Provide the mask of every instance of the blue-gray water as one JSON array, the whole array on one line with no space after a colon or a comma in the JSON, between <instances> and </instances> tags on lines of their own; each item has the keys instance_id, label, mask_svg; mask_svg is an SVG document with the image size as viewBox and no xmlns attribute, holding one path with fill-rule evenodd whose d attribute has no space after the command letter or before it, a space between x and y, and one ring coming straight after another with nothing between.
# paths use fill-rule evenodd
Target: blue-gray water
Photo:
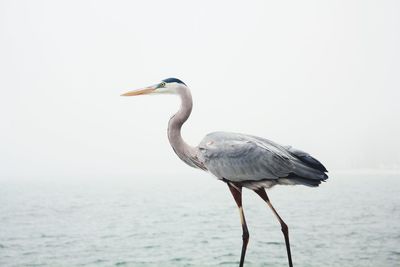
<instances>
[{"instance_id":1,"label":"blue-gray water","mask_svg":"<svg viewBox=\"0 0 400 267\"><path fill-rule=\"evenodd\" d=\"M0 181L0 266L219 266L237 266L241 247L241 228L236 206L225 184L199 172L195 177L183 178L159 177L145 178L59 181L56 177L51 181ZM330 180L319 188L293 187L277 187L269 191L271 200L289 226L294 266L341 266L351 267L362 266L400 266L400 175L391 175L331 174ZM279 225L264 203L251 191L245 190L244 195L244 208L250 232L250 241L246 258L246 266L287 266L286 251Z\"/></svg>"}]
</instances>

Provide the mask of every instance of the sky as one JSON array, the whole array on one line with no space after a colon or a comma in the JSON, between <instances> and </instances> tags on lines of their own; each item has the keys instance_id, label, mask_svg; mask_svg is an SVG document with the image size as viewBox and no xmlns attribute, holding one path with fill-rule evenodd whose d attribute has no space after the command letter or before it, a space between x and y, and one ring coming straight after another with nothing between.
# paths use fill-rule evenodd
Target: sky
<instances>
[{"instance_id":1,"label":"sky","mask_svg":"<svg viewBox=\"0 0 400 267\"><path fill-rule=\"evenodd\" d=\"M170 147L166 134L168 120L179 107L179 98L172 96L119 97L123 92L153 84L165 78L176 77L182 80L191 88L194 101L193 113L183 128L183 136L191 145L197 145L206 134L213 131L231 131L259 135L284 145L290 145L308 152L323 162L330 171L369 169L386 170L400 170L400 49L400 1L394 1L113 1L12 1L0 0L0 179L36 179L46 177L52 179L90 178L128 176L149 177L156 175L194 175L196 171L181 163Z\"/></svg>"}]
</instances>

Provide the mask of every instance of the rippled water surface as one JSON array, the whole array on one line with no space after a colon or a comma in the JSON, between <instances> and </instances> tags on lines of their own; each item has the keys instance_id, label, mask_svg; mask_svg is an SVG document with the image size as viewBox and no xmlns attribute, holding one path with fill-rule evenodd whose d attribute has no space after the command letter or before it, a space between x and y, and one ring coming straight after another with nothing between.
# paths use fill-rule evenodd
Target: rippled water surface
<instances>
[{"instance_id":1,"label":"rippled water surface","mask_svg":"<svg viewBox=\"0 0 400 267\"><path fill-rule=\"evenodd\" d=\"M237 266L241 247L241 228L236 206L225 184L199 172L195 177L183 178L156 177L150 178L139 177L128 179L117 178L113 179L60 181L55 178L51 181L0 181L0 266L227 266ZM331 174L330 180L319 188L295 187L277 187L269 191L269 195L276 208L289 226L294 266L380 266L400 266L400 175L391 175ZM246 258L246 266L287 266L286 251L279 225L265 204L251 191L245 190L244 195L244 207L250 233L250 241Z\"/></svg>"}]
</instances>

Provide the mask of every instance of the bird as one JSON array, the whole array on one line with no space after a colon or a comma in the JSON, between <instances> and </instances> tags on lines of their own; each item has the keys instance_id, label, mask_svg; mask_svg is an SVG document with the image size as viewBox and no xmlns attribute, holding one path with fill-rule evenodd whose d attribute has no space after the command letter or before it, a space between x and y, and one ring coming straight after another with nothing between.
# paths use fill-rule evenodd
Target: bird
<instances>
[{"instance_id":1,"label":"bird","mask_svg":"<svg viewBox=\"0 0 400 267\"><path fill-rule=\"evenodd\" d=\"M242 189L246 188L255 192L270 208L280 224L285 242L289 267L293 267L289 238L288 227L271 203L266 191L276 185L302 185L312 187L316 187L328 179L327 170L322 163L308 153L290 146L284 146L264 138L246 134L229 132L214 132L207 134L197 146L192 146L186 143L182 137L181 132L182 127L191 114L193 103L190 89L184 82L176 78L167 78L153 85L143 88L126 92L122 96L156 95L171 94L179 96L181 100L180 110L169 119L167 134L169 141L176 155L189 166L209 172L218 179L226 183L238 208L242 230L242 246L239 267L243 267L249 237L249 233L242 204Z\"/></svg>"}]
</instances>

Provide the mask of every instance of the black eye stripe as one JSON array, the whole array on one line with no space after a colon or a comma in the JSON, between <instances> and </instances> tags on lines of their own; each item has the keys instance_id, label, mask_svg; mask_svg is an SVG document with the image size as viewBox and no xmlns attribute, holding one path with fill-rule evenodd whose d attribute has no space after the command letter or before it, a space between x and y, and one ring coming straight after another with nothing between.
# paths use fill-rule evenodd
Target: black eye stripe
<instances>
[{"instance_id":1,"label":"black eye stripe","mask_svg":"<svg viewBox=\"0 0 400 267\"><path fill-rule=\"evenodd\" d=\"M163 82L172 83L174 82L186 85L185 83L180 80L176 78L167 78L169 79L164 79Z\"/></svg>"}]
</instances>

